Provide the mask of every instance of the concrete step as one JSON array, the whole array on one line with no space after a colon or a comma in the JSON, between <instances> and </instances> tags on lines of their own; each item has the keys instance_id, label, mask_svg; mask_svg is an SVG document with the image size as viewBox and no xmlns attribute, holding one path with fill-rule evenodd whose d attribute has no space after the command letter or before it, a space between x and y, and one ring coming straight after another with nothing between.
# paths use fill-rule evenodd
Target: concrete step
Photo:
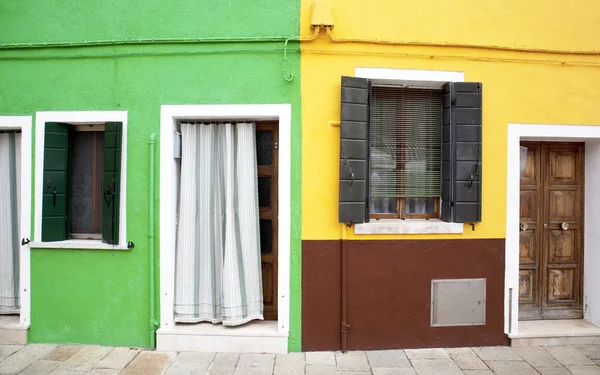
<instances>
[{"instance_id":1,"label":"concrete step","mask_svg":"<svg viewBox=\"0 0 600 375\"><path fill-rule=\"evenodd\" d=\"M27 344L27 334L28 326L22 326L19 321L19 315L0 315L0 344L11 344L22 345Z\"/></svg>"},{"instance_id":2,"label":"concrete step","mask_svg":"<svg viewBox=\"0 0 600 375\"><path fill-rule=\"evenodd\" d=\"M509 334L512 347L543 346L584 345L600 345L600 327L582 319L575 319L573 320L550 320L528 321L520 321L518 325L518 332Z\"/></svg>"}]
</instances>

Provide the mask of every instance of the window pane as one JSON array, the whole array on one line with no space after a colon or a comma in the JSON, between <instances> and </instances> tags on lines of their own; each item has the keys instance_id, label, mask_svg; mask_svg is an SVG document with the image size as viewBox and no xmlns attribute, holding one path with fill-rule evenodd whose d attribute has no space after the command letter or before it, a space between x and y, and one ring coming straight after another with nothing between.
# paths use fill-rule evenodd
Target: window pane
<instances>
[{"instance_id":1,"label":"window pane","mask_svg":"<svg viewBox=\"0 0 600 375\"><path fill-rule=\"evenodd\" d=\"M256 131L257 165L273 165L273 131Z\"/></svg>"},{"instance_id":2,"label":"window pane","mask_svg":"<svg viewBox=\"0 0 600 375\"><path fill-rule=\"evenodd\" d=\"M259 207L263 208L267 208L271 206L271 177L258 177L258 189Z\"/></svg>"},{"instance_id":3,"label":"window pane","mask_svg":"<svg viewBox=\"0 0 600 375\"><path fill-rule=\"evenodd\" d=\"M263 220L261 219L259 224L260 228L260 232L261 254L272 254L273 246L273 229L272 220Z\"/></svg>"},{"instance_id":4,"label":"window pane","mask_svg":"<svg viewBox=\"0 0 600 375\"><path fill-rule=\"evenodd\" d=\"M370 198L370 214L397 214L396 208L396 204L397 198Z\"/></svg>"},{"instance_id":5,"label":"window pane","mask_svg":"<svg viewBox=\"0 0 600 375\"><path fill-rule=\"evenodd\" d=\"M435 200L438 198L405 198L404 203L404 214L431 214L435 212Z\"/></svg>"},{"instance_id":6,"label":"window pane","mask_svg":"<svg viewBox=\"0 0 600 375\"><path fill-rule=\"evenodd\" d=\"M95 135L91 132L73 132L72 142L71 157L71 229L75 231L81 231L90 230L93 225L93 200L92 196L93 182L93 158L94 144L93 139Z\"/></svg>"}]
</instances>

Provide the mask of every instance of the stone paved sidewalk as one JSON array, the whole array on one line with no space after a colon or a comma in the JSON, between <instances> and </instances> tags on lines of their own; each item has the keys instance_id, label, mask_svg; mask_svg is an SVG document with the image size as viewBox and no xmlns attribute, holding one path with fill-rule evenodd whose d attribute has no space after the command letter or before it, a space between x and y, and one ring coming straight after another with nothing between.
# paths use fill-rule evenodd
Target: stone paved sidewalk
<instances>
[{"instance_id":1,"label":"stone paved sidewalk","mask_svg":"<svg viewBox=\"0 0 600 375\"><path fill-rule=\"evenodd\" d=\"M373 351L356 351L343 354L339 352L321 352L293 353L277 355L271 354L195 353L188 352L172 353L158 352L133 348L93 346L31 344L26 346L12 345L0 345L0 374L51 375L157 375L161 374L204 375L399 375L459 374L480 375L494 374L503 375L526 375L530 374L557 375L567 374L582 375L600 374L600 345L515 348L499 347Z\"/></svg>"}]
</instances>

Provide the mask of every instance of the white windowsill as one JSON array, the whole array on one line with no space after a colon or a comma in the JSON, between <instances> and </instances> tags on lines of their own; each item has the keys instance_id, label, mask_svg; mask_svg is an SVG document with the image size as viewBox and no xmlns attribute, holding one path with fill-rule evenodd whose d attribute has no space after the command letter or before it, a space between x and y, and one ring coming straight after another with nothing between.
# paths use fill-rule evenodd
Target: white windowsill
<instances>
[{"instance_id":1,"label":"white windowsill","mask_svg":"<svg viewBox=\"0 0 600 375\"><path fill-rule=\"evenodd\" d=\"M129 250L126 245L112 245L104 243L100 240L68 240L64 241L46 242L41 242L35 241L30 243L30 248L60 249L71 249L75 250L86 249L109 250Z\"/></svg>"},{"instance_id":2,"label":"white windowsill","mask_svg":"<svg viewBox=\"0 0 600 375\"><path fill-rule=\"evenodd\" d=\"M462 234L464 227L463 223L450 223L439 220L431 220L417 219L411 220L389 219L383 219L379 220L372 220L368 223L354 224L354 234L441 234Z\"/></svg>"}]
</instances>

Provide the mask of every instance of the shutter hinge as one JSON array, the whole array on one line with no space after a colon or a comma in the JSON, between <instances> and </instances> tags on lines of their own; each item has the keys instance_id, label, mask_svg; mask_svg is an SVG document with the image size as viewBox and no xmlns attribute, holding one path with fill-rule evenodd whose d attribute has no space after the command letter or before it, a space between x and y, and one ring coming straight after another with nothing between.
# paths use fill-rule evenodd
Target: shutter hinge
<instances>
[{"instance_id":1,"label":"shutter hinge","mask_svg":"<svg viewBox=\"0 0 600 375\"><path fill-rule=\"evenodd\" d=\"M454 96L451 100L451 105L455 107L456 105L456 99Z\"/></svg>"},{"instance_id":2,"label":"shutter hinge","mask_svg":"<svg viewBox=\"0 0 600 375\"><path fill-rule=\"evenodd\" d=\"M29 238L22 238L21 245L24 246L30 243L30 242Z\"/></svg>"}]
</instances>

